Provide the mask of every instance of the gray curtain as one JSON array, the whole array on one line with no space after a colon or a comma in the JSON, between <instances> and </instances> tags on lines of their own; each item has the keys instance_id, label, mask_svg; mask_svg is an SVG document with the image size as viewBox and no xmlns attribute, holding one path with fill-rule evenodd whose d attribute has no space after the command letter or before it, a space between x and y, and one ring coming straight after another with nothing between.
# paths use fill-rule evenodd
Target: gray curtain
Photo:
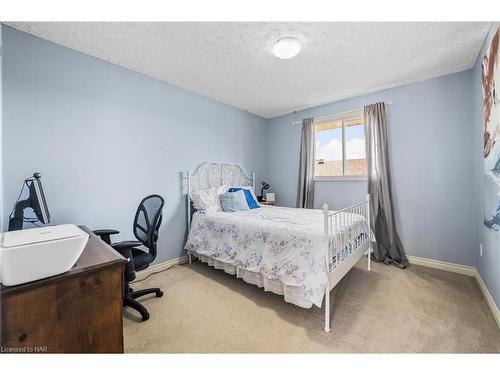
<instances>
[{"instance_id":1,"label":"gray curtain","mask_svg":"<svg viewBox=\"0 0 500 375\"><path fill-rule=\"evenodd\" d=\"M373 255L376 261L382 261L389 264L393 264L403 268L408 266L408 261L396 229L394 220L388 150L387 141L387 133L386 124L387 124L385 103L379 102L364 107L365 134L368 169L368 192L371 196L370 213L371 226L376 238L376 242L373 247L374 252Z\"/></svg>"},{"instance_id":2,"label":"gray curtain","mask_svg":"<svg viewBox=\"0 0 500 375\"><path fill-rule=\"evenodd\" d=\"M297 208L313 208L314 200L314 179L313 181L315 152L314 141L314 135L313 118L307 118L302 120L302 128L301 139L299 171L297 195Z\"/></svg>"}]
</instances>

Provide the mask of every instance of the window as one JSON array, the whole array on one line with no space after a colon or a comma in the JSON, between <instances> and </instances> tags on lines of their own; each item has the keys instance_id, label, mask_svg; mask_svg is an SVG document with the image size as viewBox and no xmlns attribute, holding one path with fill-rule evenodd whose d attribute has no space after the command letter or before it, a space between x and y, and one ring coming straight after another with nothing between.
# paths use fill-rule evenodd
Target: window
<instances>
[{"instance_id":1,"label":"window","mask_svg":"<svg viewBox=\"0 0 500 375\"><path fill-rule=\"evenodd\" d=\"M367 167L365 147L364 122L362 110L331 116L317 120L314 124L315 132L315 153L316 157L314 175L316 179L341 178L365 178L367 174Z\"/></svg>"}]
</instances>

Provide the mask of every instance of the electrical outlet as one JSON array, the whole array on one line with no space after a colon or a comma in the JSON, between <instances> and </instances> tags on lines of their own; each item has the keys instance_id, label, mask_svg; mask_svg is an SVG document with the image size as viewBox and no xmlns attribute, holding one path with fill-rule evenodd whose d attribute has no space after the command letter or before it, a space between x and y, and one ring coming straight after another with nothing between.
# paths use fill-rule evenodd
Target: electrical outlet
<instances>
[{"instance_id":1,"label":"electrical outlet","mask_svg":"<svg viewBox=\"0 0 500 375\"><path fill-rule=\"evenodd\" d=\"M482 258L483 254L483 247L481 243L480 245L480 249L479 247L480 251L480 255Z\"/></svg>"}]
</instances>

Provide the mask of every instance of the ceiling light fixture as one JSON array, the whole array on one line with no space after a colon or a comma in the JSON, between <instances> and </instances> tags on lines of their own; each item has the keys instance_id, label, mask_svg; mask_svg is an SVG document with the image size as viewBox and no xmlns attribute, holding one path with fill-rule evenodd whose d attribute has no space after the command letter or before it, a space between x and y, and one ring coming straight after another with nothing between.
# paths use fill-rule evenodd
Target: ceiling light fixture
<instances>
[{"instance_id":1,"label":"ceiling light fixture","mask_svg":"<svg viewBox=\"0 0 500 375\"><path fill-rule=\"evenodd\" d=\"M279 58L284 59L289 59L295 56L299 53L301 49L301 45L299 41L295 38L291 37L286 37L278 40L273 47L273 54Z\"/></svg>"}]
</instances>

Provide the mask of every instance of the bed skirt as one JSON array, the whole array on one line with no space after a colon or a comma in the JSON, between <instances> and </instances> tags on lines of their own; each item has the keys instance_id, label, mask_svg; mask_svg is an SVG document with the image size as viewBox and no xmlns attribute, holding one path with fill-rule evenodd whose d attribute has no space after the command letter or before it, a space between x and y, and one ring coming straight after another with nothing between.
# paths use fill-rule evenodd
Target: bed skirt
<instances>
[{"instance_id":1,"label":"bed skirt","mask_svg":"<svg viewBox=\"0 0 500 375\"><path fill-rule=\"evenodd\" d=\"M231 275L234 275L247 283L263 288L266 292L269 291L284 296L285 302L291 303L303 308L312 308L312 302L306 299L303 286L292 286L283 284L280 280L267 278L259 273L243 269L231 264L223 262L213 258L192 251L191 254L198 258L201 261L216 269L220 269Z\"/></svg>"}]
</instances>

